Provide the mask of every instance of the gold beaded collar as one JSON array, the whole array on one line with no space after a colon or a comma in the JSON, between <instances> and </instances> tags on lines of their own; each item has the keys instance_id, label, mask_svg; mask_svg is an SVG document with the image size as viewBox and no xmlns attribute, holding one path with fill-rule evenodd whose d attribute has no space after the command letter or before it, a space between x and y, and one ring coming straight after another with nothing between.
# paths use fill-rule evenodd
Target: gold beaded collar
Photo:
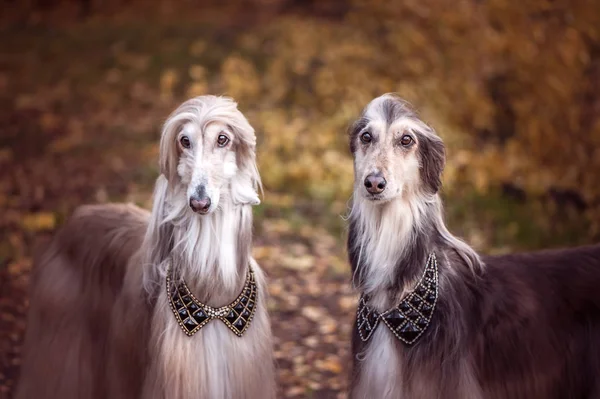
<instances>
[{"instance_id":1,"label":"gold beaded collar","mask_svg":"<svg viewBox=\"0 0 600 399\"><path fill-rule=\"evenodd\" d=\"M423 275L413 291L404 297L399 304L383 313L379 313L368 305L369 298L365 295L360 296L357 312L357 327L360 338L364 342L369 340L381 320L398 339L408 346L413 345L423 334L429 326L438 301L438 266L435 253L430 253Z\"/></svg>"},{"instance_id":2,"label":"gold beaded collar","mask_svg":"<svg viewBox=\"0 0 600 399\"><path fill-rule=\"evenodd\" d=\"M253 271L249 265L245 284L240 294L231 304L217 308L204 304L197 299L191 292L183 279L175 279L169 265L166 281L167 295L174 315L183 332L191 337L210 321L214 319L219 319L233 332L240 338L250 325L256 309L257 289ZM172 281L180 282L173 285Z\"/></svg>"}]
</instances>

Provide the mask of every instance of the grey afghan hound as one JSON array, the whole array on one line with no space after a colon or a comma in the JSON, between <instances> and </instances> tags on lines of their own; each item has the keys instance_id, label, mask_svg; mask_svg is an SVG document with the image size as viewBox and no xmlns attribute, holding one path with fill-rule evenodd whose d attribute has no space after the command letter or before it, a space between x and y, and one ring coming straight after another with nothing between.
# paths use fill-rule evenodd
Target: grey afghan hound
<instances>
[{"instance_id":1,"label":"grey afghan hound","mask_svg":"<svg viewBox=\"0 0 600 399\"><path fill-rule=\"evenodd\" d=\"M155 184L153 208L151 214L132 205L97 205L80 207L58 233L35 266L22 372L16 398L20 399L43 398L80 399L103 398L170 398L184 399L273 398L275 394L271 330L265 302L267 293L263 273L251 256L252 236L252 205L259 204L260 177L256 166L254 130L232 100L213 96L202 96L184 102L164 124L160 146L160 175Z\"/></svg>"},{"instance_id":2,"label":"grey afghan hound","mask_svg":"<svg viewBox=\"0 0 600 399\"><path fill-rule=\"evenodd\" d=\"M394 95L387 94L373 100L350 129L350 147L354 157L355 181L349 228L348 249L354 284L361 293L352 340L353 366L350 397L354 399L380 398L465 399L600 398L600 245L593 246L482 258L473 249L450 233L444 223L439 193L445 158L444 143L433 130L423 122L406 103Z\"/></svg>"}]
</instances>

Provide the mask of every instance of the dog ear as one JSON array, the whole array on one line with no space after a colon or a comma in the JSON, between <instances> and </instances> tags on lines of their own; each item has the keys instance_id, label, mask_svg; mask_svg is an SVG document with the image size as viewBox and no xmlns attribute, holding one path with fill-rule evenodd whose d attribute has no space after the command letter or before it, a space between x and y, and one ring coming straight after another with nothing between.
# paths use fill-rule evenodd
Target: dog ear
<instances>
[{"instance_id":1,"label":"dog ear","mask_svg":"<svg viewBox=\"0 0 600 399\"><path fill-rule=\"evenodd\" d=\"M166 200L167 192L170 185L163 174L157 178L154 189L152 211L149 221L144 240L142 255L143 259L144 275L143 281L146 291L154 296L158 292L156 282L160 281L157 274L159 271L158 266L166 261L174 245L174 238L173 234L174 228L172 223L163 221L167 215Z\"/></svg>"},{"instance_id":2,"label":"dog ear","mask_svg":"<svg viewBox=\"0 0 600 399\"><path fill-rule=\"evenodd\" d=\"M176 140L177 138L178 130L181 126L180 121L172 117L177 113L175 113L165 122L161 136L159 150L159 166L160 172L167 179L169 186L173 187L174 182L177 177L177 170L179 155L179 151Z\"/></svg>"},{"instance_id":3,"label":"dog ear","mask_svg":"<svg viewBox=\"0 0 600 399\"><path fill-rule=\"evenodd\" d=\"M441 138L432 131L430 134L421 135L420 145L419 146L421 169L421 179L427 190L433 194L437 193L441 189L442 183L442 174L445 164L445 147Z\"/></svg>"},{"instance_id":4,"label":"dog ear","mask_svg":"<svg viewBox=\"0 0 600 399\"><path fill-rule=\"evenodd\" d=\"M349 147L352 154L356 153L356 142L359 131L360 132L366 127L368 123L368 119L362 116L352 124L349 126L348 131L349 143Z\"/></svg>"},{"instance_id":5,"label":"dog ear","mask_svg":"<svg viewBox=\"0 0 600 399\"><path fill-rule=\"evenodd\" d=\"M239 140L236 144L236 159L238 170L232 179L230 188L233 204L243 204L256 205L260 204L258 190L262 188L261 180L256 161L256 156L255 152L256 146L256 138L254 134L254 130L240 112L240 119L235 125L230 127L235 133Z\"/></svg>"},{"instance_id":6,"label":"dog ear","mask_svg":"<svg viewBox=\"0 0 600 399\"><path fill-rule=\"evenodd\" d=\"M232 179L231 186L232 203L240 205L243 204L256 205L260 204L260 201L257 190L257 185L254 179L246 173L239 173Z\"/></svg>"}]
</instances>

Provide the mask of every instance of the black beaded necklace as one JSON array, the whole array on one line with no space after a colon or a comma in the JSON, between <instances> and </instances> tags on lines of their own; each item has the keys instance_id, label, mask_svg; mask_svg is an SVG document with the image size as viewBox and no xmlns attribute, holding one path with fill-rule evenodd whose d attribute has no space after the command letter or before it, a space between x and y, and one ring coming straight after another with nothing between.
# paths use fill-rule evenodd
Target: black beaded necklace
<instances>
[{"instance_id":1,"label":"black beaded necklace","mask_svg":"<svg viewBox=\"0 0 600 399\"><path fill-rule=\"evenodd\" d=\"M174 315L180 327L186 335L192 336L210 321L214 319L219 319L233 332L240 338L248 328L256 311L257 289L253 271L249 265L245 284L240 294L231 304L217 308L212 307L201 302L192 294L184 280L174 278L172 272L171 265L169 265L166 281L167 295ZM179 281L179 284L172 284L171 281Z\"/></svg>"},{"instance_id":2,"label":"black beaded necklace","mask_svg":"<svg viewBox=\"0 0 600 399\"><path fill-rule=\"evenodd\" d=\"M398 305L380 314L368 306L368 296L362 295L359 301L357 312L357 328L361 340L365 342L369 340L381 320L399 340L410 346L416 342L428 328L437 303L438 293L438 267L435 254L431 253L428 259L424 273L414 290L404 297Z\"/></svg>"}]
</instances>

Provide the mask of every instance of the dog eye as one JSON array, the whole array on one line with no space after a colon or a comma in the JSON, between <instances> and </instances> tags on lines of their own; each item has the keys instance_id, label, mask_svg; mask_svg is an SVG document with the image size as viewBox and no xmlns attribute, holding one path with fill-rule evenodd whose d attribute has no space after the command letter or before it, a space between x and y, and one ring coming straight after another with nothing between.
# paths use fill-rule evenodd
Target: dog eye
<instances>
[{"instance_id":1,"label":"dog eye","mask_svg":"<svg viewBox=\"0 0 600 399\"><path fill-rule=\"evenodd\" d=\"M413 142L413 138L409 135L403 135L400 140L400 144L405 147L406 147L410 146Z\"/></svg>"},{"instance_id":2,"label":"dog eye","mask_svg":"<svg viewBox=\"0 0 600 399\"><path fill-rule=\"evenodd\" d=\"M183 136L180 138L180 142L182 146L182 147L187 149L191 147L191 144L189 139L187 136Z\"/></svg>"},{"instance_id":3,"label":"dog eye","mask_svg":"<svg viewBox=\"0 0 600 399\"><path fill-rule=\"evenodd\" d=\"M368 132L364 132L360 137L361 141L366 144L366 143L370 143L372 141L372 137L370 133Z\"/></svg>"},{"instance_id":4,"label":"dog eye","mask_svg":"<svg viewBox=\"0 0 600 399\"><path fill-rule=\"evenodd\" d=\"M218 136L217 142L220 147L223 147L229 143L230 139L225 135L222 134Z\"/></svg>"}]
</instances>

